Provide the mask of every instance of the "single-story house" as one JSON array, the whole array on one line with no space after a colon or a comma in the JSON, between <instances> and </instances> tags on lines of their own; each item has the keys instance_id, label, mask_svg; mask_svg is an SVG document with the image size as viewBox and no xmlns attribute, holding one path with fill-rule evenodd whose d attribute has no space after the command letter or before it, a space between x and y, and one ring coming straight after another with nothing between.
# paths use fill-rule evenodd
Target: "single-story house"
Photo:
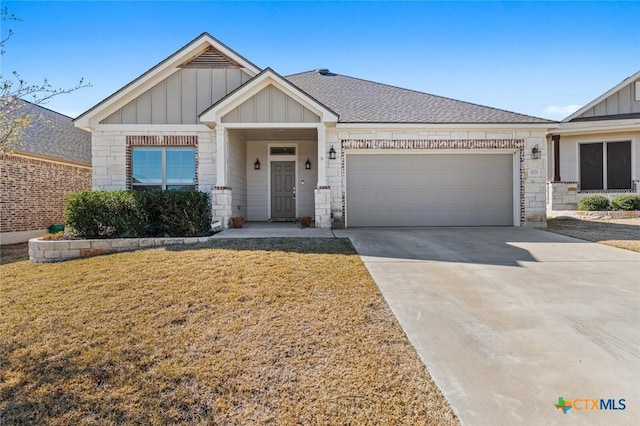
<instances>
[{"instance_id":1,"label":"single-story house","mask_svg":"<svg viewBox=\"0 0 640 426\"><path fill-rule=\"evenodd\" d=\"M0 244L12 244L22 242L46 234L50 225L64 223L64 198L71 192L91 189L91 134L75 127L71 118L38 105L17 98L18 105L12 113L30 115L30 125L25 128L19 146L10 146L11 150L0 156Z\"/></svg>"},{"instance_id":2,"label":"single-story house","mask_svg":"<svg viewBox=\"0 0 640 426\"><path fill-rule=\"evenodd\" d=\"M548 187L548 211L576 210L579 198L592 194L602 194L610 199L621 193L640 194L640 110L640 70L560 122L558 127L550 131L548 137L549 166L548 173L550 180Z\"/></svg>"},{"instance_id":3,"label":"single-story house","mask_svg":"<svg viewBox=\"0 0 640 426\"><path fill-rule=\"evenodd\" d=\"M212 193L212 217L228 226L231 217L239 216L248 221L277 221L312 216L316 227L405 226L516 226L545 224L546 162L546 132L558 124L553 121L351 77L320 69L283 77L270 68L262 69L205 32L121 89L75 119L75 125L92 133L93 187L97 189L194 189Z\"/></svg>"}]
</instances>

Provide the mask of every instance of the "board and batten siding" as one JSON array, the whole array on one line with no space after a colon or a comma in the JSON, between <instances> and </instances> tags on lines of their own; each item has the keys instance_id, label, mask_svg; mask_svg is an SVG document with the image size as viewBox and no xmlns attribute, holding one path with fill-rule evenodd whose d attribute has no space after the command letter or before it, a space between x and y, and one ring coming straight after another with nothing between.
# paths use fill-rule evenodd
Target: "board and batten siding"
<instances>
[{"instance_id":1,"label":"board and batten siding","mask_svg":"<svg viewBox=\"0 0 640 426\"><path fill-rule=\"evenodd\" d=\"M183 68L177 70L171 75L154 86L100 122L102 124L198 124L197 116L251 78L249 74L239 69L193 68Z\"/></svg>"},{"instance_id":2,"label":"board and batten siding","mask_svg":"<svg viewBox=\"0 0 640 426\"><path fill-rule=\"evenodd\" d=\"M637 84L640 80L637 80L630 83L589 109L578 117L583 118L598 116L605 116L636 113L640 113L640 102L635 91L639 89Z\"/></svg>"},{"instance_id":3,"label":"board and batten siding","mask_svg":"<svg viewBox=\"0 0 640 426\"><path fill-rule=\"evenodd\" d=\"M223 116L221 122L226 123L313 123L320 122L320 117L286 94L272 85L269 85Z\"/></svg>"},{"instance_id":4,"label":"board and batten siding","mask_svg":"<svg viewBox=\"0 0 640 426\"><path fill-rule=\"evenodd\" d=\"M232 189L232 215L247 218L247 169L246 165L247 161L247 145L243 139L229 132L228 139L229 145L228 154L229 156L228 161L229 167L228 171L229 175L229 185Z\"/></svg>"}]
</instances>

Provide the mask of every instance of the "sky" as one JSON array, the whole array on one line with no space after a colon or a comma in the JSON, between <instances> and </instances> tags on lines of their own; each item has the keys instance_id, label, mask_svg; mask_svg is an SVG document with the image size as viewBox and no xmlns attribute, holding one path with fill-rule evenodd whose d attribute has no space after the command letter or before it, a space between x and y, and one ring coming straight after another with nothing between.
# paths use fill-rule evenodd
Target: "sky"
<instances>
[{"instance_id":1,"label":"sky","mask_svg":"<svg viewBox=\"0 0 640 426\"><path fill-rule=\"evenodd\" d=\"M102 2L4 1L0 4L19 19L1 21L3 40L11 29L14 33L5 44L0 66L3 82L15 70L29 83L40 83L46 78L54 87L71 87L82 78L92 86L54 98L46 107L73 117L84 112L169 56L202 33L207 32L261 68L270 67L283 76L323 67L337 73L540 117L559 120L597 97L640 69L640 1L613 2L366 2L323 1L319 2L234 2L106 1Z\"/></svg>"}]
</instances>

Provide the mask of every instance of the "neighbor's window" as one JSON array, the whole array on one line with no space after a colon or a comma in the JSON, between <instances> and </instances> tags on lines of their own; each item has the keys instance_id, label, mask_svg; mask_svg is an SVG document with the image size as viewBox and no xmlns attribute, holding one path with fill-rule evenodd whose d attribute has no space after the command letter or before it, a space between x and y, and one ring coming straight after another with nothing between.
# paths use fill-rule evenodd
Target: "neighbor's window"
<instances>
[{"instance_id":1,"label":"neighbor's window","mask_svg":"<svg viewBox=\"0 0 640 426\"><path fill-rule=\"evenodd\" d=\"M622 142L614 142L584 143L579 145L580 159L580 190L584 191L591 190L631 190L631 141L624 141Z\"/></svg>"},{"instance_id":2,"label":"neighbor's window","mask_svg":"<svg viewBox=\"0 0 640 426\"><path fill-rule=\"evenodd\" d=\"M132 181L134 190L153 190L157 189L180 190L194 190L196 173L195 160L195 148L141 147L132 149Z\"/></svg>"}]
</instances>

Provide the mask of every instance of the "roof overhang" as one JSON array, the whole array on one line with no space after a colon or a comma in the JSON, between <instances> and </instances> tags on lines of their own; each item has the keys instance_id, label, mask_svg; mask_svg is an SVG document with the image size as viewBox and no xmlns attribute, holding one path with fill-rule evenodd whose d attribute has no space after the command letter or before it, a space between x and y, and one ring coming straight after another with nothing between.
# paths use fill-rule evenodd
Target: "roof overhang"
<instances>
[{"instance_id":1,"label":"roof overhang","mask_svg":"<svg viewBox=\"0 0 640 426\"><path fill-rule=\"evenodd\" d=\"M572 135L595 134L613 133L634 132L640 132L640 119L632 119L630 120L589 121L575 122L563 122L556 128L550 129L547 134L547 136L558 135Z\"/></svg>"},{"instance_id":2,"label":"roof overhang","mask_svg":"<svg viewBox=\"0 0 640 426\"><path fill-rule=\"evenodd\" d=\"M270 68L267 68L259 74L203 112L199 115L200 122L211 126L222 125L222 117L268 86L272 85L304 106L319 116L322 123L328 124L337 123L339 115L334 112L318 101L278 74ZM272 123L264 123L269 126ZM224 125L228 126L226 122Z\"/></svg>"},{"instance_id":3,"label":"roof overhang","mask_svg":"<svg viewBox=\"0 0 640 426\"><path fill-rule=\"evenodd\" d=\"M165 78L178 71L180 66L201 54L208 48L212 47L238 64L247 73L253 77L261 71L258 67L216 39L207 33L203 33L195 39L133 81L82 114L74 119L74 126L87 130L95 129L99 122L143 93Z\"/></svg>"},{"instance_id":4,"label":"roof overhang","mask_svg":"<svg viewBox=\"0 0 640 426\"><path fill-rule=\"evenodd\" d=\"M538 123L373 123L339 122L336 127L342 129L359 129L394 130L441 130L445 131L452 130L530 130L547 131L559 125L558 122Z\"/></svg>"}]
</instances>

